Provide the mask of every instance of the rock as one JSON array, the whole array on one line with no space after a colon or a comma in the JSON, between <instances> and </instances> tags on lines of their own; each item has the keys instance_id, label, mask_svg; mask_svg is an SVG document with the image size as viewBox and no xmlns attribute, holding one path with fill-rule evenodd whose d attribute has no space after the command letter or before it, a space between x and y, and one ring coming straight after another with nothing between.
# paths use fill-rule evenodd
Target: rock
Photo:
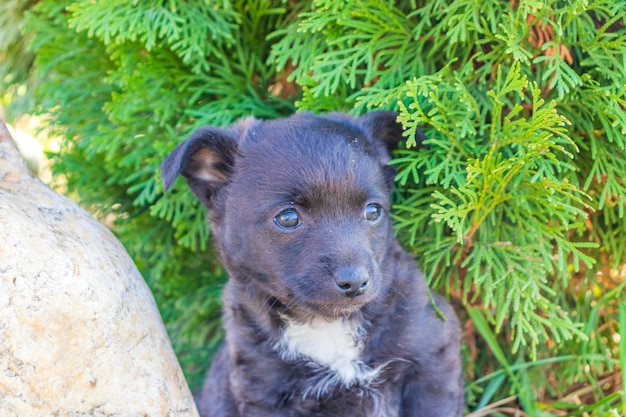
<instances>
[{"instance_id":1,"label":"rock","mask_svg":"<svg viewBox=\"0 0 626 417\"><path fill-rule=\"evenodd\" d=\"M73 202L52 190L31 175L15 147L5 126L0 121L0 417L77 416L197 416L197 411L151 293L126 251L110 231Z\"/></svg>"}]
</instances>

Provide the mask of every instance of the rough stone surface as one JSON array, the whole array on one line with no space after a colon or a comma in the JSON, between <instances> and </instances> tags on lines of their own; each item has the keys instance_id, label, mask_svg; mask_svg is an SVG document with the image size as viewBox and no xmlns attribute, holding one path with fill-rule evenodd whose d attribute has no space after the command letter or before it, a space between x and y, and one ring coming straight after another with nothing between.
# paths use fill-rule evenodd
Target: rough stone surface
<instances>
[{"instance_id":1,"label":"rough stone surface","mask_svg":"<svg viewBox=\"0 0 626 417\"><path fill-rule=\"evenodd\" d=\"M16 149L5 126L0 121L0 417L73 416L197 416L197 411L150 291L126 251L109 230L73 202L50 189L31 175Z\"/></svg>"}]
</instances>

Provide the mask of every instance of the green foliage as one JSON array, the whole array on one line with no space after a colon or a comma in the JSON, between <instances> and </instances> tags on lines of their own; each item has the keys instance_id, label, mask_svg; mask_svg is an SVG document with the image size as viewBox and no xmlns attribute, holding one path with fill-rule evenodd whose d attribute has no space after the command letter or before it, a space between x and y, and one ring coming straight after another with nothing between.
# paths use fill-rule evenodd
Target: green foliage
<instances>
[{"instance_id":1,"label":"green foliage","mask_svg":"<svg viewBox=\"0 0 626 417\"><path fill-rule=\"evenodd\" d=\"M405 125L409 144L414 141L412 133L416 126L430 126L437 131L428 142L429 146L445 149L445 154L433 155L429 152L412 151L409 167L400 166L400 178L410 176L419 180L418 167L433 164L424 170L426 184L442 184L445 190L432 191L430 207L435 210L431 216L434 228L442 228L437 235L449 228L450 232L432 245L422 246L426 270L437 274L437 279L455 278L455 287L462 287L465 303L473 290L482 297L483 305L494 307L496 327L500 331L506 317L513 327L515 336L512 348L515 352L521 344L530 341L533 357L535 347L541 340L551 337L559 344L562 338L570 339L573 333L584 337L558 306L546 297L554 295L555 289L548 286L546 278L565 266L565 259L572 255L576 266L581 259L589 268L594 261L579 249L592 246L584 242L571 242L566 234L586 214L583 209L589 206L579 190L568 181L565 173L573 169L571 148L576 148L566 134L567 119L557 113L555 102L545 103L538 86L520 74L520 64L515 64L505 78L499 68L491 90L487 90L487 105L481 108L451 74L448 68L434 76L407 82L407 92L412 104L401 106L401 120ZM464 248L457 251L461 258L443 261L436 251L444 247L446 251L459 244ZM524 107L517 103L503 115L504 105L521 99L531 116L523 117ZM397 213L410 219L414 209L405 202ZM420 236L415 234L409 238L413 246ZM556 251L559 256L556 261L551 255ZM449 158L453 160L446 172ZM527 235L523 229L534 231Z\"/></svg>"},{"instance_id":2,"label":"green foliage","mask_svg":"<svg viewBox=\"0 0 626 417\"><path fill-rule=\"evenodd\" d=\"M164 197L157 166L166 154L193 129L205 124L226 125L243 116L275 118L297 110L362 112L379 108L395 109L405 130L406 144L395 153L398 186L393 210L398 235L416 255L432 286L466 306L458 309L466 327L465 348L469 407L479 415L503 415L512 408L522 408L529 416L582 415L617 416L626 403L618 381L626 378L624 345L626 232L626 25L626 2L619 0L532 1L414 0L383 1L177 0L158 1L11 0L0 6L0 26L10 28L0 36L0 84L16 115L29 103L19 97L36 98L34 110L51 115L51 128L64 139L53 168L71 192L105 219L115 218L113 227L137 263L152 288L190 382L195 384L219 338L219 292L225 278L211 251L205 213L181 181ZM427 139L418 144L418 128Z\"/></svg>"},{"instance_id":3,"label":"green foliage","mask_svg":"<svg viewBox=\"0 0 626 417\"><path fill-rule=\"evenodd\" d=\"M35 4L36 0L4 0L0 5L0 55L0 106L11 104L8 110L8 118L14 118L33 107L34 103L32 95L27 93L34 87L35 80L29 76L29 69L32 65L34 57L33 53L27 50L27 45L32 36L24 31L24 25L26 21L25 12Z\"/></svg>"}]
</instances>

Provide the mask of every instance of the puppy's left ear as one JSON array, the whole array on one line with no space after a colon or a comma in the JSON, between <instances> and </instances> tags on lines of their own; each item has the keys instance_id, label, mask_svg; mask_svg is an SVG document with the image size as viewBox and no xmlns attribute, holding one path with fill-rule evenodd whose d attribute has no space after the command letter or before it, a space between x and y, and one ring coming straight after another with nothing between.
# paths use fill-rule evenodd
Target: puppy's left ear
<instances>
[{"instance_id":1,"label":"puppy's left ear","mask_svg":"<svg viewBox=\"0 0 626 417\"><path fill-rule=\"evenodd\" d=\"M389 190L393 190L396 171L394 167L387 165L392 156L392 152L403 138L403 130L401 125L397 120L398 113L387 111L375 111L366 114L359 118L357 122L362 131L367 135L369 140L379 149L380 160L383 167L384 173ZM423 146L422 142L426 139L418 128L416 134L416 140L419 146Z\"/></svg>"},{"instance_id":2,"label":"puppy's left ear","mask_svg":"<svg viewBox=\"0 0 626 417\"><path fill-rule=\"evenodd\" d=\"M370 140L374 142L383 144L389 155L389 159L391 156L391 152L396 148L398 144L403 138L403 130L401 125L397 120L398 114L390 111L376 111L365 114L358 119L358 124L363 131L368 134ZM416 133L416 140L419 148L422 144L425 138L421 131L417 128Z\"/></svg>"},{"instance_id":3,"label":"puppy's left ear","mask_svg":"<svg viewBox=\"0 0 626 417\"><path fill-rule=\"evenodd\" d=\"M376 144L383 144L388 154L388 158L390 158L392 150L396 148L397 144L403 139L402 132L402 127L397 121L397 113L389 111L374 111L361 116L358 120L359 127L366 133L371 141Z\"/></svg>"},{"instance_id":4,"label":"puppy's left ear","mask_svg":"<svg viewBox=\"0 0 626 417\"><path fill-rule=\"evenodd\" d=\"M207 207L211 207L213 198L218 191L229 182L231 174L233 173L235 157L238 152L238 147L234 132L217 128L212 126L206 126L195 131L190 137L175 148L173 152L161 163L162 179L165 191L169 189L173 184L177 176L181 174L186 178L189 186L199 200Z\"/></svg>"}]
</instances>

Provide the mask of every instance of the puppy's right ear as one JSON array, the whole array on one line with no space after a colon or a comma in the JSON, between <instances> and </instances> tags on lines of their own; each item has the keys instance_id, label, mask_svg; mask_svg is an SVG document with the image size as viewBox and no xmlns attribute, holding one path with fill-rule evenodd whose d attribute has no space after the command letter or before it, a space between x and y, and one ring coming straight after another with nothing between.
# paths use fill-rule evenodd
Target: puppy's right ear
<instances>
[{"instance_id":1,"label":"puppy's right ear","mask_svg":"<svg viewBox=\"0 0 626 417\"><path fill-rule=\"evenodd\" d=\"M234 169L234 163L238 148L237 141L229 131L210 126L206 126L194 132L190 137L175 148L172 152L161 164L163 186L166 191L172 186L177 176L181 174L185 177L192 191L205 206L210 206L212 198L220 188L227 184Z\"/></svg>"}]
</instances>

